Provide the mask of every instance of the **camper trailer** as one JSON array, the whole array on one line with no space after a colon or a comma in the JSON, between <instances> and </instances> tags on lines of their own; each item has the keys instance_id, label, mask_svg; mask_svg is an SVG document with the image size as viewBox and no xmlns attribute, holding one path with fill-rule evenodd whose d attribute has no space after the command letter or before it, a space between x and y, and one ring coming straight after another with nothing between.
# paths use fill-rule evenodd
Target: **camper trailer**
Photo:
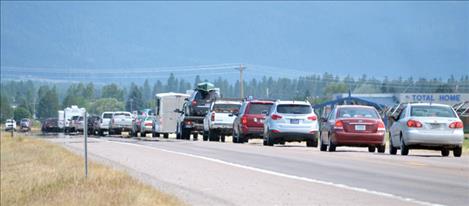
<instances>
[{"instance_id":1,"label":"camper trailer","mask_svg":"<svg viewBox=\"0 0 469 206\"><path fill-rule=\"evenodd\" d=\"M74 132L76 129L74 125L72 122L73 119L78 119L79 117L83 117L85 113L85 108L80 108L75 105L70 106L72 107L68 107L63 110L58 111L58 117L59 121L58 125L61 130L63 129L65 133Z\"/></svg>"},{"instance_id":2,"label":"camper trailer","mask_svg":"<svg viewBox=\"0 0 469 206\"><path fill-rule=\"evenodd\" d=\"M164 138L168 138L170 133L175 133L176 131L177 120L181 114L174 111L177 109L181 110L185 100L189 95L181 93L170 93L162 93L156 94L156 103L155 114L156 116L155 121L155 125L153 131L153 136L157 137L162 133Z\"/></svg>"}]
</instances>

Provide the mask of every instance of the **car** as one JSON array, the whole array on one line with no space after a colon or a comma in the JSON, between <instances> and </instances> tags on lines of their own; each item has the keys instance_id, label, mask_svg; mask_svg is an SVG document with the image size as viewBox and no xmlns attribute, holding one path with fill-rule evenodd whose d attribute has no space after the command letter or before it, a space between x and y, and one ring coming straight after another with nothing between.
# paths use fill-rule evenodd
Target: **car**
<instances>
[{"instance_id":1,"label":"car","mask_svg":"<svg viewBox=\"0 0 469 206\"><path fill-rule=\"evenodd\" d=\"M111 123L109 129L109 133L112 134L120 134L123 132L131 132L132 128L133 118L131 113L130 112L122 111L117 111L113 113L112 112L112 116Z\"/></svg>"},{"instance_id":2,"label":"car","mask_svg":"<svg viewBox=\"0 0 469 206\"><path fill-rule=\"evenodd\" d=\"M333 152L340 146L367 147L369 152L375 152L376 150L380 153L384 153L386 145L385 135L386 133L385 125L376 109L370 106L354 105L338 105L330 112L327 118L321 118L321 124L320 151L326 151L328 146L328 151Z\"/></svg>"},{"instance_id":3,"label":"car","mask_svg":"<svg viewBox=\"0 0 469 206\"><path fill-rule=\"evenodd\" d=\"M7 119L5 123L5 131L12 131L10 130L16 131L16 121L13 119Z\"/></svg>"},{"instance_id":4,"label":"car","mask_svg":"<svg viewBox=\"0 0 469 206\"><path fill-rule=\"evenodd\" d=\"M319 134L318 118L311 106L310 102L302 101L285 101L277 100L272 106L264 122L263 146L272 146L275 144L285 144L285 142L291 142L298 141L296 142L306 141L307 147L317 147Z\"/></svg>"},{"instance_id":5,"label":"car","mask_svg":"<svg viewBox=\"0 0 469 206\"><path fill-rule=\"evenodd\" d=\"M141 132L141 124L143 120L148 116L146 115L140 114L139 115L137 111L137 113L133 115L132 127L131 134L132 137L137 137L138 133Z\"/></svg>"},{"instance_id":6,"label":"car","mask_svg":"<svg viewBox=\"0 0 469 206\"><path fill-rule=\"evenodd\" d=\"M32 130L31 129L32 124L31 120L27 118L24 118L20 120L20 131L24 132L28 132Z\"/></svg>"},{"instance_id":7,"label":"car","mask_svg":"<svg viewBox=\"0 0 469 206\"><path fill-rule=\"evenodd\" d=\"M243 103L239 111L239 113L235 113L236 117L233 123L233 143L243 143L255 138L262 139L264 132L264 120L268 112L272 106L274 102L271 100L247 99L243 101Z\"/></svg>"},{"instance_id":8,"label":"car","mask_svg":"<svg viewBox=\"0 0 469 206\"><path fill-rule=\"evenodd\" d=\"M57 132L58 132L62 129L59 128L59 119L57 118L48 118L44 120L41 125L41 129L42 133Z\"/></svg>"},{"instance_id":9,"label":"car","mask_svg":"<svg viewBox=\"0 0 469 206\"><path fill-rule=\"evenodd\" d=\"M153 116L145 116L140 123L140 136L142 137L146 137L146 134L149 133L153 135L153 129L155 122L155 117Z\"/></svg>"},{"instance_id":10,"label":"car","mask_svg":"<svg viewBox=\"0 0 469 206\"><path fill-rule=\"evenodd\" d=\"M184 104L184 112L186 116L205 116L209 109L212 102L220 97L220 92L218 88L215 88L213 84L206 82L202 83L199 83L196 88L193 92L190 97L186 98L186 104Z\"/></svg>"},{"instance_id":11,"label":"car","mask_svg":"<svg viewBox=\"0 0 469 206\"><path fill-rule=\"evenodd\" d=\"M408 155L410 149L423 149L440 150L442 156L448 156L452 149L454 157L460 157L462 154L462 147L464 139L463 124L456 112L448 105L432 103L408 103L405 107L398 115L393 117L395 122L390 129L390 144L389 151L393 156L399 149L401 155Z\"/></svg>"},{"instance_id":12,"label":"car","mask_svg":"<svg viewBox=\"0 0 469 206\"><path fill-rule=\"evenodd\" d=\"M112 117L114 112L104 112L101 114L101 118L99 126L99 130L98 132L99 136L103 136L106 134L104 133L109 133L110 126Z\"/></svg>"},{"instance_id":13,"label":"car","mask_svg":"<svg viewBox=\"0 0 469 206\"><path fill-rule=\"evenodd\" d=\"M88 135L96 135L98 134L101 121L101 117L96 115L91 115L93 116L89 116L87 122L88 127L87 130Z\"/></svg>"},{"instance_id":14,"label":"car","mask_svg":"<svg viewBox=\"0 0 469 206\"><path fill-rule=\"evenodd\" d=\"M208 113L203 119L204 125L203 140L217 141L225 142L225 136L232 134L233 127L233 123L236 117L233 113L238 113L241 106L241 101L226 100L220 99L222 100L217 100L213 102Z\"/></svg>"}]
</instances>

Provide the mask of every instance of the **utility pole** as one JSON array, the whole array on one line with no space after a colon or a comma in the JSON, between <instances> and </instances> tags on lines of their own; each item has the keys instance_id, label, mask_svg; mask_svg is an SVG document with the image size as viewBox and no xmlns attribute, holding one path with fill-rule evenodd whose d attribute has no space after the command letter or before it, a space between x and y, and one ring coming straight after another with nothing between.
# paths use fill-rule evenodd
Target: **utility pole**
<instances>
[{"instance_id":1,"label":"utility pole","mask_svg":"<svg viewBox=\"0 0 469 206\"><path fill-rule=\"evenodd\" d=\"M241 64L239 68L235 68L235 69L240 71L240 98L243 99L244 97L244 88L243 71L247 68L245 67Z\"/></svg>"}]
</instances>

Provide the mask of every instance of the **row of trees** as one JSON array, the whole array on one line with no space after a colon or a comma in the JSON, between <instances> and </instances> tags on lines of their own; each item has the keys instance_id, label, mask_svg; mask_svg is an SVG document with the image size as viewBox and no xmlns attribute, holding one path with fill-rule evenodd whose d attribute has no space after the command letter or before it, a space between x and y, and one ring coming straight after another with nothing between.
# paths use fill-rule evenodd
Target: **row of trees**
<instances>
[{"instance_id":1,"label":"row of trees","mask_svg":"<svg viewBox=\"0 0 469 206\"><path fill-rule=\"evenodd\" d=\"M18 118L35 116L40 119L57 116L57 110L73 105L84 107L91 113L98 114L104 111L115 110L136 110L146 108L153 108L155 105L154 94L165 92L180 92L184 93L188 90L193 89L196 84L208 80L203 80L197 75L192 84L184 79L178 79L172 73L165 83L159 80L151 82L147 79L140 85L133 83L127 85L114 83L102 86L96 86L92 83L61 84L55 83L44 83L29 81L10 81L1 83L1 121L14 116ZM296 99L300 100L309 99L316 103L326 100L334 93L345 93L350 90L354 93L389 93L422 92L422 93L443 92L447 93L454 92L469 93L469 75L456 78L452 76L446 80L420 78L416 80L412 78L383 79L369 78L365 75L359 78L355 78L348 76L341 78L328 73L321 75L315 75L296 78L280 78L264 77L260 79L253 79L244 82L244 95L263 98ZM224 97L239 97L239 81L231 82L220 77L210 82L219 87Z\"/></svg>"}]
</instances>

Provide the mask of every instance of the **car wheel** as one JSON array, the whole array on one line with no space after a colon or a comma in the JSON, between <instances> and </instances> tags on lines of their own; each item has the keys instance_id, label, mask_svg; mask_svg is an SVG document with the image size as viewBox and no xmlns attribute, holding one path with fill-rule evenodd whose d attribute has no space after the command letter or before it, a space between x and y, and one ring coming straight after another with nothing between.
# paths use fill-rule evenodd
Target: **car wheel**
<instances>
[{"instance_id":1,"label":"car wheel","mask_svg":"<svg viewBox=\"0 0 469 206\"><path fill-rule=\"evenodd\" d=\"M198 134L196 133L197 134L193 134L193 141L197 141L198 139ZM190 136L188 136L187 140L190 140Z\"/></svg>"},{"instance_id":2,"label":"car wheel","mask_svg":"<svg viewBox=\"0 0 469 206\"><path fill-rule=\"evenodd\" d=\"M202 134L203 138L203 141L207 141L208 139L208 132L207 131L203 131L203 136Z\"/></svg>"},{"instance_id":3,"label":"car wheel","mask_svg":"<svg viewBox=\"0 0 469 206\"><path fill-rule=\"evenodd\" d=\"M457 147L453 149L453 153L454 157L461 157L462 153L462 147Z\"/></svg>"},{"instance_id":4,"label":"car wheel","mask_svg":"<svg viewBox=\"0 0 469 206\"><path fill-rule=\"evenodd\" d=\"M140 136L142 137L146 137L146 133L144 132L140 132Z\"/></svg>"},{"instance_id":5,"label":"car wheel","mask_svg":"<svg viewBox=\"0 0 469 206\"><path fill-rule=\"evenodd\" d=\"M385 151L386 145L379 145L377 148L377 152L380 153L384 153Z\"/></svg>"},{"instance_id":6,"label":"car wheel","mask_svg":"<svg viewBox=\"0 0 469 206\"><path fill-rule=\"evenodd\" d=\"M407 145L406 146L403 138L401 138L401 142L400 151L401 155L405 156L409 154L409 149Z\"/></svg>"},{"instance_id":7,"label":"car wheel","mask_svg":"<svg viewBox=\"0 0 469 206\"><path fill-rule=\"evenodd\" d=\"M444 158L445 157L449 156L450 151L448 150L450 149L444 148L442 149L441 150L441 154Z\"/></svg>"},{"instance_id":8,"label":"car wheel","mask_svg":"<svg viewBox=\"0 0 469 206\"><path fill-rule=\"evenodd\" d=\"M374 153L376 149L376 147L374 146L370 146L369 145L368 150L370 153Z\"/></svg>"},{"instance_id":9,"label":"car wheel","mask_svg":"<svg viewBox=\"0 0 469 206\"><path fill-rule=\"evenodd\" d=\"M273 146L273 144L269 136L271 136L267 133L268 134L264 135L263 145L266 146Z\"/></svg>"},{"instance_id":10,"label":"car wheel","mask_svg":"<svg viewBox=\"0 0 469 206\"><path fill-rule=\"evenodd\" d=\"M218 138L218 134L217 132L213 130L209 130L208 133L209 141L217 141L219 137Z\"/></svg>"},{"instance_id":11,"label":"car wheel","mask_svg":"<svg viewBox=\"0 0 469 206\"><path fill-rule=\"evenodd\" d=\"M221 142L225 142L225 135L221 135Z\"/></svg>"},{"instance_id":12,"label":"car wheel","mask_svg":"<svg viewBox=\"0 0 469 206\"><path fill-rule=\"evenodd\" d=\"M232 135L232 142L234 143L238 143L238 138L236 133L234 129L233 128Z\"/></svg>"},{"instance_id":13,"label":"car wheel","mask_svg":"<svg viewBox=\"0 0 469 206\"><path fill-rule=\"evenodd\" d=\"M309 147L317 147L318 145L318 144L317 140L307 140L306 144L308 148Z\"/></svg>"},{"instance_id":14,"label":"car wheel","mask_svg":"<svg viewBox=\"0 0 469 206\"><path fill-rule=\"evenodd\" d=\"M320 135L319 140L320 144L319 142L320 146L320 151L327 151L327 145L323 143L325 142L323 141L321 136Z\"/></svg>"},{"instance_id":15,"label":"car wheel","mask_svg":"<svg viewBox=\"0 0 469 206\"><path fill-rule=\"evenodd\" d=\"M168 133L164 133L163 136L163 138L168 139L169 138L169 134ZM158 136L159 136L159 135L158 134Z\"/></svg>"},{"instance_id":16,"label":"car wheel","mask_svg":"<svg viewBox=\"0 0 469 206\"><path fill-rule=\"evenodd\" d=\"M335 152L336 150L336 146L334 142L333 143L332 138L329 137L329 147L328 151L331 152Z\"/></svg>"},{"instance_id":17,"label":"car wheel","mask_svg":"<svg viewBox=\"0 0 469 206\"><path fill-rule=\"evenodd\" d=\"M397 153L397 148L395 147L394 146L392 142L392 141L391 137L390 140L389 153L392 155L396 155Z\"/></svg>"}]
</instances>

